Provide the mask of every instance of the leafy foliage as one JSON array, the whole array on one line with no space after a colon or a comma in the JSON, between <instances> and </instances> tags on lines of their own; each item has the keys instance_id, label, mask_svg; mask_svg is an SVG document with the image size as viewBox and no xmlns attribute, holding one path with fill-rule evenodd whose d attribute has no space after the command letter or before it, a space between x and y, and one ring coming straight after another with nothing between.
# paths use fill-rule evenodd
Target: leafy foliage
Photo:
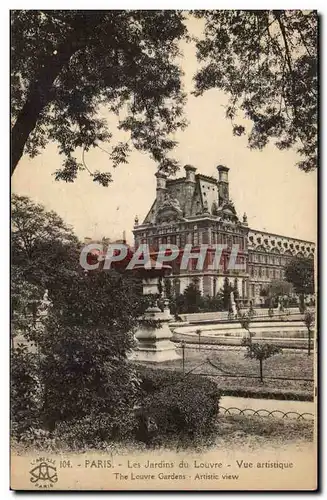
<instances>
[{"instance_id":1,"label":"leafy foliage","mask_svg":"<svg viewBox=\"0 0 327 500\"><path fill-rule=\"evenodd\" d=\"M279 149L288 149L295 146L301 158L298 167L307 172L317 168L317 42L318 16L316 11L284 10L213 10L196 12L196 17L205 17L205 37L197 42L197 54L202 66L196 75L196 95L200 95L207 90L213 88L221 89L229 95L229 102L226 108L226 117L231 120L234 135L239 136L248 132L248 144L251 149L263 149L271 139ZM246 126L236 121L244 119L252 121L252 129L247 131Z\"/></svg>"},{"instance_id":2,"label":"leafy foliage","mask_svg":"<svg viewBox=\"0 0 327 500\"><path fill-rule=\"evenodd\" d=\"M141 372L141 388L145 393L143 405L148 415L156 422L159 433L163 435L180 434L184 435L209 434L214 430L214 422L217 416L219 409L219 405L220 393L215 383L207 378L191 374L184 376L175 372L169 372L162 370L154 370L146 369Z\"/></svg>"},{"instance_id":3,"label":"leafy foliage","mask_svg":"<svg viewBox=\"0 0 327 500\"><path fill-rule=\"evenodd\" d=\"M37 356L29 351L26 345L19 344L11 353L11 423L12 435L19 439L32 427L39 427L40 411L41 391L37 374L38 370L37 361Z\"/></svg>"},{"instance_id":4,"label":"leafy foliage","mask_svg":"<svg viewBox=\"0 0 327 500\"><path fill-rule=\"evenodd\" d=\"M300 257L294 257L288 264L285 269L285 277L288 282L292 283L296 293L306 295L314 293L314 262L312 258Z\"/></svg>"},{"instance_id":5,"label":"leafy foliage","mask_svg":"<svg viewBox=\"0 0 327 500\"><path fill-rule=\"evenodd\" d=\"M198 287L196 283L190 283L186 288L183 295L186 310L185 312L191 313L196 312L198 311L201 305L202 300L202 296L201 292Z\"/></svg>"},{"instance_id":6,"label":"leafy foliage","mask_svg":"<svg viewBox=\"0 0 327 500\"><path fill-rule=\"evenodd\" d=\"M291 283L287 281L281 280L272 280L263 291L266 295L267 297L272 298L277 298L290 295L292 292L293 288Z\"/></svg>"},{"instance_id":7,"label":"leafy foliage","mask_svg":"<svg viewBox=\"0 0 327 500\"><path fill-rule=\"evenodd\" d=\"M79 273L79 243L72 231L55 212L47 211L44 206L34 203L27 197L13 194L11 208L12 221L11 232L12 263L11 288L12 338L19 333L26 337L32 335L36 324L37 309L47 288L52 295L52 291L61 289L64 276L70 278L74 275Z\"/></svg>"},{"instance_id":8,"label":"leafy foliage","mask_svg":"<svg viewBox=\"0 0 327 500\"><path fill-rule=\"evenodd\" d=\"M281 348L269 343L256 343L252 342L252 338L251 337L242 339L242 345L246 347L246 351L245 356L247 358L254 359L259 361L260 369L260 377L261 383L263 380L263 361L269 358L282 352Z\"/></svg>"},{"instance_id":9,"label":"leafy foliage","mask_svg":"<svg viewBox=\"0 0 327 500\"><path fill-rule=\"evenodd\" d=\"M247 343L248 347L248 350L246 354L246 357L253 359L264 360L269 358L272 356L277 354L281 352L281 349L271 344Z\"/></svg>"},{"instance_id":10,"label":"leafy foliage","mask_svg":"<svg viewBox=\"0 0 327 500\"><path fill-rule=\"evenodd\" d=\"M134 437L137 421L131 405L123 409L120 405L115 413L111 412L99 413L96 411L69 421L63 421L59 422L53 434L54 438L60 442L61 446L65 445L71 450L79 450L90 448L98 450L105 449L109 442L126 439Z\"/></svg>"},{"instance_id":11,"label":"leafy foliage","mask_svg":"<svg viewBox=\"0 0 327 500\"><path fill-rule=\"evenodd\" d=\"M19 266L12 266L11 273L11 317L12 339L20 332L27 332L34 327L37 307L43 295L43 290L39 287L31 283L25 279L23 271Z\"/></svg>"},{"instance_id":12,"label":"leafy foliage","mask_svg":"<svg viewBox=\"0 0 327 500\"><path fill-rule=\"evenodd\" d=\"M112 271L107 273L81 274L62 282L62 287L52 294L53 303L43 324L44 328L35 329L30 338L37 346L37 352L28 352L30 366L26 363L21 363L17 372L17 385L23 392L25 380L29 381L31 366L37 365L37 378L40 387L39 408L32 407L30 421L25 416L25 411L19 404L26 406L26 397L19 403L17 389L13 395L13 412L15 421L25 420L24 435L37 425L52 432L52 438L59 438L69 446L96 446L104 441L121 438L133 432L135 421L133 408L139 393L139 381L133 368L128 361L126 355L133 345L133 331L137 325L137 319L147 305L139 294L140 288L138 281ZM31 399L35 398L36 384L30 388ZM14 349L14 356L18 351Z\"/></svg>"},{"instance_id":13,"label":"leafy foliage","mask_svg":"<svg viewBox=\"0 0 327 500\"><path fill-rule=\"evenodd\" d=\"M58 143L59 153L63 156L62 168L55 172L55 179L73 182L81 170L88 171L94 180L106 186L111 180L111 172L91 172L85 161L84 153L96 147L106 152L113 168L127 162L131 146L141 151L148 151L163 171L174 172L177 166L176 161L167 155L176 144L172 137L174 132L185 127L186 123L181 113L185 98L181 88L181 71L176 62L179 41L186 36L183 12L170 10L155 11L129 10L13 10L11 16L12 122L12 172L24 152L32 157L38 154L50 141ZM117 116L119 130L125 131L131 137L125 142L115 138L103 116L104 110ZM79 150L80 160L75 159Z\"/></svg>"},{"instance_id":14,"label":"leafy foliage","mask_svg":"<svg viewBox=\"0 0 327 500\"><path fill-rule=\"evenodd\" d=\"M57 421L68 420L96 413L107 413L115 420L120 412L129 411L133 405L137 390L138 383L133 370L127 360L126 355L133 346L133 332L137 325L137 320L145 306L142 296L139 292L139 283L113 271L106 273L95 273L91 275L80 275L63 284L63 288L53 295L53 306L46 322L46 327L37 340L42 356L41 371L46 390L46 397L43 410L50 427Z\"/></svg>"},{"instance_id":15,"label":"leafy foliage","mask_svg":"<svg viewBox=\"0 0 327 500\"><path fill-rule=\"evenodd\" d=\"M203 296L196 283L192 283L185 288L183 294L174 294L170 293L170 311L178 318L178 314L185 313L205 312L224 311L224 305L223 296L222 292L218 292L216 296Z\"/></svg>"},{"instance_id":16,"label":"leafy foliage","mask_svg":"<svg viewBox=\"0 0 327 500\"><path fill-rule=\"evenodd\" d=\"M33 429L40 425L53 432L59 423L63 423L62 432L68 434L64 422L72 421L72 429L66 441L72 443L77 427L81 422L85 433L80 442L85 443L93 415L99 423L98 439L102 439L105 426L107 434L114 438L127 432L127 420L132 421L133 407L138 390L138 380L126 357L133 344L133 332L138 323L138 318L147 306L147 301L143 294L140 279L114 271L97 272L86 274L79 269L79 242L71 231L56 214L46 211L43 206L32 203L28 198L15 196L13 200L12 218L13 264L12 286L13 292L13 314L17 328L23 331L24 338L29 341L28 348L15 345L13 351L13 391L12 395L14 432L19 435L23 432L26 438L33 440L36 435ZM50 307L46 317L29 318L30 308L36 315L45 288L49 288ZM24 430L17 427L22 419ZM100 425L101 415L103 423L102 431ZM121 412L127 417L121 420ZM31 341L37 348L32 348Z\"/></svg>"},{"instance_id":17,"label":"leafy foliage","mask_svg":"<svg viewBox=\"0 0 327 500\"><path fill-rule=\"evenodd\" d=\"M46 211L44 206L33 202L27 197L13 194L11 203L12 230L11 234L12 250L12 261L13 267L19 269L20 276L34 285L43 288L43 294L45 288L50 288L57 285L63 274L74 274L79 267L79 243L72 231L54 211Z\"/></svg>"},{"instance_id":18,"label":"leafy foliage","mask_svg":"<svg viewBox=\"0 0 327 500\"><path fill-rule=\"evenodd\" d=\"M17 388L28 393L25 399L17 400L18 392L14 389L13 398L13 413L15 422L23 419L25 423L24 432L38 424L52 432L54 438L62 433L62 439L69 445L73 445L75 439L81 446L98 443L108 439L116 439L132 432L134 419L133 408L139 392L139 382L134 370L128 361L126 355L133 345L133 331L137 324L137 319L146 306L141 295L139 300L139 283L113 271L106 273L98 273L88 276L83 274L62 283L62 289L53 294L53 303L44 322L44 328L35 329L30 338L37 346L37 352L24 351L27 361L13 364L16 370ZM37 378L39 385L38 409L29 405L32 417L28 420L25 416L27 396L35 400L37 387L31 383L30 369L34 366L37 370ZM15 360L20 352L18 347L14 352ZM77 430L81 426L79 439ZM28 388L24 388L28 381Z\"/></svg>"}]
</instances>

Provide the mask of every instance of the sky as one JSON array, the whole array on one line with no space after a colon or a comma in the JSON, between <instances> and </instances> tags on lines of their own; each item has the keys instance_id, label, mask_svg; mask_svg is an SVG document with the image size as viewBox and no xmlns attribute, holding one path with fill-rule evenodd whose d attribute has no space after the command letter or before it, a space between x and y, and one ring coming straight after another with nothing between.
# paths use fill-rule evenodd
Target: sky
<instances>
[{"instance_id":1,"label":"sky","mask_svg":"<svg viewBox=\"0 0 327 500\"><path fill-rule=\"evenodd\" d=\"M250 228L316 242L317 220L317 172L304 173L295 166L299 158L294 150L280 151L271 144L262 151L248 150L246 137L233 137L231 122L225 119L225 107L228 98L223 92L213 89L198 97L191 96L193 85L192 78L197 69L197 64L194 45L182 42L181 47L183 53L182 66L185 73L183 81L188 97L185 112L189 125L185 131L178 132L175 137L179 143L173 154L183 165L191 164L197 168L197 173L217 177L217 165L222 164L229 167L230 196L240 217L246 212ZM146 154L135 151L130 155L129 163L112 170L107 154L96 148L85 155L86 164L93 170L112 171L113 181L107 188L93 182L86 172L81 172L74 183L56 182L53 176L54 171L61 167L62 157L58 154L56 144L50 144L34 160L25 156L20 160L12 179L12 192L28 196L34 201L59 214L72 227L79 238L89 237L93 239L109 238L113 240L121 238L125 230L128 243L133 243L132 231L136 214L142 222L155 198L156 180L154 176L158 165ZM193 33L199 34L203 28L200 20L193 20L189 27ZM116 119L102 109L102 114L108 121L110 127L116 128ZM184 176L182 168L177 176Z\"/></svg>"}]
</instances>

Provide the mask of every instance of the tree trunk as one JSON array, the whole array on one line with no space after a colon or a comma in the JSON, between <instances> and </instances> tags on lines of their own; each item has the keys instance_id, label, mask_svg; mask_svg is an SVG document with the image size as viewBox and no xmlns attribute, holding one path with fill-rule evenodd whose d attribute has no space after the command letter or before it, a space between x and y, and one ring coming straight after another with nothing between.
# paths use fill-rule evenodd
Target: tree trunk
<instances>
[{"instance_id":1,"label":"tree trunk","mask_svg":"<svg viewBox=\"0 0 327 500\"><path fill-rule=\"evenodd\" d=\"M259 360L260 366L260 380L263 384L263 360L261 359Z\"/></svg>"},{"instance_id":2,"label":"tree trunk","mask_svg":"<svg viewBox=\"0 0 327 500\"><path fill-rule=\"evenodd\" d=\"M39 75L35 82L31 87L25 103L18 115L14 126L12 130L11 143L11 173L12 175L23 153L25 145L31 133L34 129L41 114L44 109L50 101L54 81L58 76L63 68L69 61L72 55L79 47L73 45L73 41L70 37L70 40L58 47L57 55L51 54L44 63Z\"/></svg>"},{"instance_id":3,"label":"tree trunk","mask_svg":"<svg viewBox=\"0 0 327 500\"><path fill-rule=\"evenodd\" d=\"M99 23L99 19L93 23L88 19L80 19L72 32L68 34L66 39L56 47L56 53L48 54L40 63L41 70L31 85L24 105L18 115L15 124L12 129L11 142L11 173L12 175L20 159L23 154L26 143L32 131L33 131L42 112L47 105L53 98L53 85L62 70L68 63L73 54L86 46L89 41L89 36Z\"/></svg>"}]
</instances>

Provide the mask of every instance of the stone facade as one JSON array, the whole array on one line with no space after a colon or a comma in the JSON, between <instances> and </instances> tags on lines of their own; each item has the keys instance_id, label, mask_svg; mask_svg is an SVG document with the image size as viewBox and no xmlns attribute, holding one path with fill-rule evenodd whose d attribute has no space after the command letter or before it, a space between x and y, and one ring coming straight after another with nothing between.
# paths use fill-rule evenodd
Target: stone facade
<instances>
[{"instance_id":1,"label":"stone facade","mask_svg":"<svg viewBox=\"0 0 327 500\"><path fill-rule=\"evenodd\" d=\"M172 274L170 278L173 282L176 291L182 293L188 285L195 279L204 295L214 296L223 286L224 279L227 275L231 284L237 283L240 298L246 304L251 300L256 304L260 303L260 291L270 280L282 278L284 266L292 256L299 255L314 257L315 243L254 230L248 227L246 214L240 219L229 196L228 168L221 165L217 167L218 173L217 178L196 173L196 168L190 165L185 165L185 177L168 180L165 174L158 172L156 176L157 181L156 198L150 210L142 223L136 218L134 228L135 248L146 242L155 253L161 243L176 244L181 250L180 255L175 261L171 262ZM182 250L187 243L191 244L194 253L201 243L210 245L226 243L227 247L222 254L222 269L213 271L207 268L214 259L209 250L203 270L196 270L196 259L190 261L187 270L180 270ZM231 248L236 244L240 245L236 264L244 264L244 270L228 270Z\"/></svg>"}]
</instances>

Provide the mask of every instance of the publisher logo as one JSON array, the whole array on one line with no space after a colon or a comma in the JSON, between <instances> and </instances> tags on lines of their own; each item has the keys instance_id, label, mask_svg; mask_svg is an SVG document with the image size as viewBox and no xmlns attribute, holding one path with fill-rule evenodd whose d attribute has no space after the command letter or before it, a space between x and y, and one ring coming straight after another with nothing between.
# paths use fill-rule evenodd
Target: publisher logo
<instances>
[{"instance_id":1,"label":"publisher logo","mask_svg":"<svg viewBox=\"0 0 327 500\"><path fill-rule=\"evenodd\" d=\"M54 484L58 481L57 470L55 464L55 460L43 457L41 457L31 462L32 468L29 472L31 477L30 476L30 480L36 487L41 489L52 488Z\"/></svg>"}]
</instances>

